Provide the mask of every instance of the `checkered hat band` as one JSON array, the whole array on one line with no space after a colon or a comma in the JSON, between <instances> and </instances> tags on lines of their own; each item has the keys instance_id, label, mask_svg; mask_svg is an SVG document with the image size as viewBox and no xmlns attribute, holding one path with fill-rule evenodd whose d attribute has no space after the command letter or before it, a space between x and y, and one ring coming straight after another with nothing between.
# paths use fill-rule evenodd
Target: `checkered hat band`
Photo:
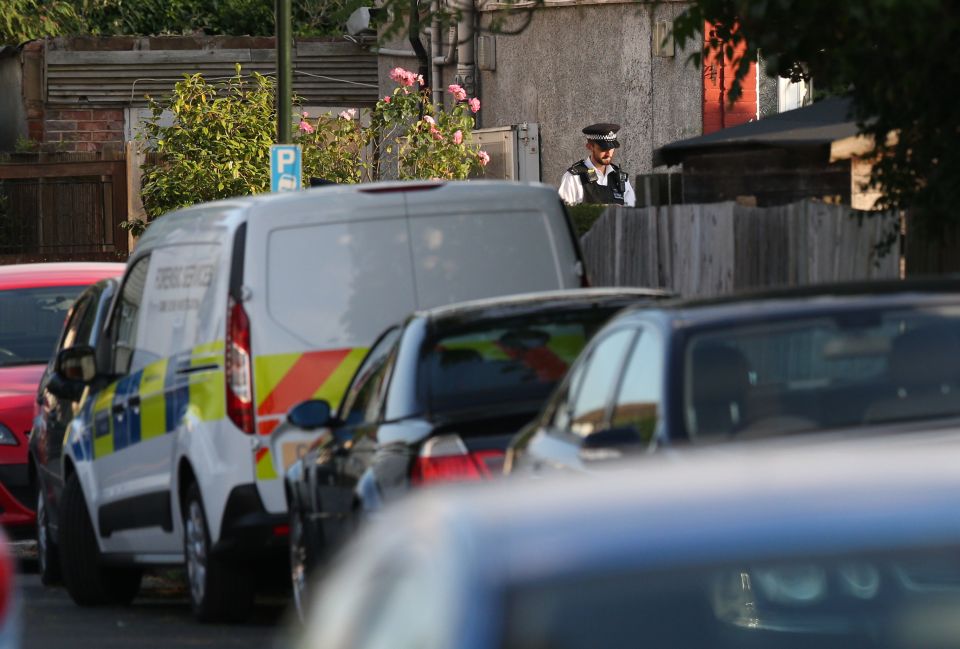
<instances>
[{"instance_id":1,"label":"checkered hat band","mask_svg":"<svg viewBox=\"0 0 960 649\"><path fill-rule=\"evenodd\" d=\"M600 135L592 134L587 135L587 140L610 141L615 140L617 136L614 132L608 132L610 133Z\"/></svg>"}]
</instances>

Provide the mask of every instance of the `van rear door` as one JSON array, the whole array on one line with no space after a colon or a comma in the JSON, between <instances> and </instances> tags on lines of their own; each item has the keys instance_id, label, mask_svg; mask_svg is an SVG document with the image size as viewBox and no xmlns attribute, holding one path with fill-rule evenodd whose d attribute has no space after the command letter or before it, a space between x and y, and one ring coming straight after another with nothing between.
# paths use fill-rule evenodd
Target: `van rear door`
<instances>
[{"instance_id":1,"label":"van rear door","mask_svg":"<svg viewBox=\"0 0 960 649\"><path fill-rule=\"evenodd\" d=\"M394 195L368 194L325 189L302 193L285 201L271 201L268 213L253 213L249 219L243 284L248 288L245 306L250 319L257 435L269 436L292 406L309 398L323 398L336 408L349 381L373 340L390 324L415 308L416 300L410 261L409 237L402 202ZM278 513L286 508L280 477L286 464L282 458L273 458L265 439L255 452L256 480L267 510Z\"/></svg>"},{"instance_id":2,"label":"van rear door","mask_svg":"<svg viewBox=\"0 0 960 649\"><path fill-rule=\"evenodd\" d=\"M475 182L449 184L430 192L407 193L412 249L419 308L426 308L463 301L512 294L579 287L581 283L576 249L563 211L555 193L542 188L516 184Z\"/></svg>"}]
</instances>

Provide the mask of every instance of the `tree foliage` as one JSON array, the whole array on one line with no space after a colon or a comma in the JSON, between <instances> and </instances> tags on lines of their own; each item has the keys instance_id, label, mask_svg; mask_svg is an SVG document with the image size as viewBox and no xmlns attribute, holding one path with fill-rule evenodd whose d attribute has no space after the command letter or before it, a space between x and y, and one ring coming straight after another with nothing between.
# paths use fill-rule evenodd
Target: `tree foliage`
<instances>
[{"instance_id":1,"label":"tree foliage","mask_svg":"<svg viewBox=\"0 0 960 649\"><path fill-rule=\"evenodd\" d=\"M196 73L177 83L169 101L150 100L151 117L146 120L140 136L158 161L142 168L141 195L149 220L169 211L202 202L269 191L269 152L276 135L275 87L272 79L256 74L246 78L238 66L235 77L212 83ZM311 116L300 109L295 142L301 145L304 180L317 176L340 184L383 179L462 179L483 166L489 157L472 143L473 116L480 104L456 85L449 88L456 102L449 112L429 104L429 94L415 74L397 68L400 85L369 111L348 110L336 115ZM140 221L125 224L137 234L146 226Z\"/></svg>"},{"instance_id":2,"label":"tree foliage","mask_svg":"<svg viewBox=\"0 0 960 649\"><path fill-rule=\"evenodd\" d=\"M68 0L0 0L0 44L18 44L29 40L67 33L83 32L84 22L75 5Z\"/></svg>"},{"instance_id":3,"label":"tree foliage","mask_svg":"<svg viewBox=\"0 0 960 649\"><path fill-rule=\"evenodd\" d=\"M0 0L0 43L15 44L40 37L88 34L102 36L125 35L191 34L272 36L274 32L274 1L264 0ZM347 17L360 4L360 0L292 0L292 24L296 36L321 36L341 33Z\"/></svg>"},{"instance_id":4,"label":"tree foliage","mask_svg":"<svg viewBox=\"0 0 960 649\"><path fill-rule=\"evenodd\" d=\"M746 44L746 54L738 61L737 82L741 81L759 49L770 68L782 77L813 78L816 86L849 95L862 132L875 138L880 156L872 177L884 194L884 206L907 209L929 226L957 220L960 197L960 155L954 142L960 128L960 106L952 94L952 83L960 77L960 62L949 53L960 37L960 4L948 0L719 0L694 0L693 5L675 21L674 34L679 43L701 38L705 20L717 27L717 37L706 48L734 60L738 45ZM734 98L739 94L739 83L732 94Z\"/></svg>"}]
</instances>

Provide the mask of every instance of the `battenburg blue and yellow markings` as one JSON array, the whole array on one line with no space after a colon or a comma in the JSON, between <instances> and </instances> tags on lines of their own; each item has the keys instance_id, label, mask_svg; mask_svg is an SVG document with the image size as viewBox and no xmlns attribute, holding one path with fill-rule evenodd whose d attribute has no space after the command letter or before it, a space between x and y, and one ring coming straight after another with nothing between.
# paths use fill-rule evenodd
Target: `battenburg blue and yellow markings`
<instances>
[{"instance_id":1,"label":"battenburg blue and yellow markings","mask_svg":"<svg viewBox=\"0 0 960 649\"><path fill-rule=\"evenodd\" d=\"M196 346L193 350L154 362L112 384L92 398L93 458L101 458L128 447L174 431L188 414L197 419L207 421L222 418L225 414L223 371L222 365L224 345L223 341ZM89 406L84 409L84 418L90 422L91 412Z\"/></svg>"}]
</instances>

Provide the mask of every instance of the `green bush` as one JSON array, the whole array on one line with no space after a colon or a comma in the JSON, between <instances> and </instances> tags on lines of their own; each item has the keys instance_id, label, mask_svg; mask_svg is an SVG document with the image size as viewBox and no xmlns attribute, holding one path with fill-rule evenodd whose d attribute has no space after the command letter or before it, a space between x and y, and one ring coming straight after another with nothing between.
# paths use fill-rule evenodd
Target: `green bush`
<instances>
[{"instance_id":1,"label":"green bush","mask_svg":"<svg viewBox=\"0 0 960 649\"><path fill-rule=\"evenodd\" d=\"M607 206L598 204L581 204L573 206L566 206L569 213L578 237L583 236L593 225Z\"/></svg>"},{"instance_id":2,"label":"green bush","mask_svg":"<svg viewBox=\"0 0 960 649\"><path fill-rule=\"evenodd\" d=\"M149 221L169 211L206 201L265 192L269 189L269 150L275 140L276 122L274 81L261 75L243 76L238 65L235 76L225 81L209 82L197 73L177 83L169 102L150 101L151 117L145 121L142 135L148 152L155 152L158 162L143 166L141 179L142 198ZM412 73L398 68L390 73L399 85L392 94L381 99L372 110L363 115L353 110L313 117L301 111L294 141L301 146L304 178L315 176L339 183L354 183L388 178L411 179L465 179L490 159L472 143L473 115L479 108L479 100L469 99L458 85L448 89L458 100L450 112L429 103L429 93L421 88L422 80ZM142 221L124 223L138 235L146 225ZM161 120L166 109L172 113L173 123L165 126Z\"/></svg>"}]
</instances>

